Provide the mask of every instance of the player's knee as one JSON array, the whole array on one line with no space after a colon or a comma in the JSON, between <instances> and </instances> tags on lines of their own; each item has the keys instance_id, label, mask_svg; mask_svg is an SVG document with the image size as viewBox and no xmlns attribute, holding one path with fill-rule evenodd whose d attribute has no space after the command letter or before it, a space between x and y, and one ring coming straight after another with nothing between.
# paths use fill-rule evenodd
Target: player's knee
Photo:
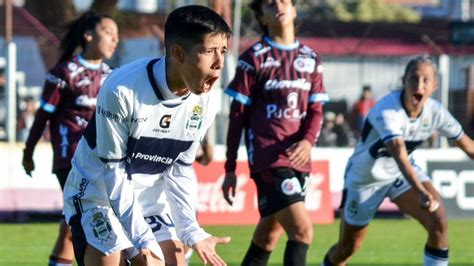
<instances>
[{"instance_id":1,"label":"player's knee","mask_svg":"<svg viewBox=\"0 0 474 266\"><path fill-rule=\"evenodd\" d=\"M289 239L304 243L310 244L312 242L313 234L313 228L311 223L305 223L297 226L296 227L292 235L288 235Z\"/></svg>"},{"instance_id":2,"label":"player's knee","mask_svg":"<svg viewBox=\"0 0 474 266\"><path fill-rule=\"evenodd\" d=\"M259 234L254 236L253 239L256 245L264 249L265 250L273 250L277 243L281 235L282 234L272 231L267 234Z\"/></svg>"},{"instance_id":3,"label":"player's knee","mask_svg":"<svg viewBox=\"0 0 474 266\"><path fill-rule=\"evenodd\" d=\"M448 228L448 221L446 216L444 215L436 214L438 215L434 215L432 219L431 218L427 226L428 233L431 235L440 237L446 234L447 234Z\"/></svg>"}]
</instances>

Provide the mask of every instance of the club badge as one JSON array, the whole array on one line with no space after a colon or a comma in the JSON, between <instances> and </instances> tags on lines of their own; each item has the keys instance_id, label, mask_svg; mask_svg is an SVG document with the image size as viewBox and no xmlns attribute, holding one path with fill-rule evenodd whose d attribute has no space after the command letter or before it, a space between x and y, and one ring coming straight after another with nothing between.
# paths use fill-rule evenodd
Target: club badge
<instances>
[{"instance_id":1,"label":"club badge","mask_svg":"<svg viewBox=\"0 0 474 266\"><path fill-rule=\"evenodd\" d=\"M187 119L185 127L186 131L186 135L189 137L196 137L196 135L199 130L202 126L203 116L203 110L202 106L196 104L193 108L189 118Z\"/></svg>"},{"instance_id":2,"label":"club badge","mask_svg":"<svg viewBox=\"0 0 474 266\"><path fill-rule=\"evenodd\" d=\"M92 223L91 221L91 225L95 237L102 242L106 241L110 239L111 231L112 231L110 221L106 218L102 212L96 212L98 213L94 213Z\"/></svg>"}]
</instances>

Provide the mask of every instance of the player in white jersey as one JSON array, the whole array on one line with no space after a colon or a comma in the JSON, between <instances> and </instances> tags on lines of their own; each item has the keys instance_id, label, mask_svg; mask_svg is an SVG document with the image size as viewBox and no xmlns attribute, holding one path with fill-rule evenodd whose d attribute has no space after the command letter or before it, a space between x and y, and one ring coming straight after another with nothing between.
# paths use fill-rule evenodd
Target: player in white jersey
<instances>
[{"instance_id":1,"label":"player in white jersey","mask_svg":"<svg viewBox=\"0 0 474 266\"><path fill-rule=\"evenodd\" d=\"M216 110L208 93L221 73L224 57L231 32L224 20L211 9L200 6L187 6L174 10L168 17L165 26L166 57L155 59L141 59L114 71L104 83L98 98L96 112L79 144L72 162L73 166L65 187L65 215L72 229L76 258L79 265L118 265L128 258L137 263L151 265L166 263L174 264L178 256L170 251L171 243L181 241L194 249L203 262L215 265L226 265L215 251L215 244L229 242L230 238L216 238L205 232L197 223L192 200L196 187L192 185L192 165L199 143L215 116ZM160 231L155 222L158 216L170 218L163 223L176 225L177 238L171 230ZM170 215L164 215L168 204ZM176 250L180 246L171 246Z\"/></svg>"},{"instance_id":2,"label":"player in white jersey","mask_svg":"<svg viewBox=\"0 0 474 266\"><path fill-rule=\"evenodd\" d=\"M444 206L438 193L430 182L430 178L417 166L411 155L414 150L430 137L436 131L451 140L467 154L470 158L474 160L474 141L466 135L457 120L437 101L429 98L437 88L437 67L428 56L419 56L414 58L407 64L403 78L403 90L390 93L378 101L369 113L354 153L349 160L345 174L343 198L341 206L341 222L339 242L329 249L322 265L345 265L349 259L361 246L371 220L384 198L388 197L399 207L400 211L413 217L421 223L428 233L424 254L424 265L448 265L448 243L447 220Z\"/></svg>"}]
</instances>

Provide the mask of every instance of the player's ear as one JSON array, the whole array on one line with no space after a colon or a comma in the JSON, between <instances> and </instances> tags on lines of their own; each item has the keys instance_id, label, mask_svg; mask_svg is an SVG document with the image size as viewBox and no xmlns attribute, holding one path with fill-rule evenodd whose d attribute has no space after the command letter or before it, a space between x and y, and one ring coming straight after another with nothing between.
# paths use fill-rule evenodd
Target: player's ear
<instances>
[{"instance_id":1,"label":"player's ear","mask_svg":"<svg viewBox=\"0 0 474 266\"><path fill-rule=\"evenodd\" d=\"M86 42L91 42L93 38L92 33L92 32L88 30L88 32L87 30L84 34L84 38Z\"/></svg>"},{"instance_id":2,"label":"player's ear","mask_svg":"<svg viewBox=\"0 0 474 266\"><path fill-rule=\"evenodd\" d=\"M170 50L171 52L171 56L177 60L178 62L182 63L184 60L185 56L185 52L183 48L178 44L174 43L175 44L171 44Z\"/></svg>"}]
</instances>

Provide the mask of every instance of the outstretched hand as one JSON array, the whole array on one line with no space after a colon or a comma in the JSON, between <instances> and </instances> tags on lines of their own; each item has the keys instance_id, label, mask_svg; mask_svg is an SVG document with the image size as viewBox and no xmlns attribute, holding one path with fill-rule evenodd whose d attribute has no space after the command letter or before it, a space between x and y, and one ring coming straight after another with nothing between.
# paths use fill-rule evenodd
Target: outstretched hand
<instances>
[{"instance_id":1,"label":"outstretched hand","mask_svg":"<svg viewBox=\"0 0 474 266\"><path fill-rule=\"evenodd\" d=\"M223 192L224 199L228 202L229 206L233 204L233 199L235 196L236 187L237 183L237 178L235 174L236 173L230 172L225 174L224 180L221 187Z\"/></svg>"},{"instance_id":2,"label":"outstretched hand","mask_svg":"<svg viewBox=\"0 0 474 266\"><path fill-rule=\"evenodd\" d=\"M204 264L208 264L218 266L225 266L227 265L223 260L216 252L216 244L227 244L231 241L231 237L217 237L211 236L207 238L194 244L192 248L194 249Z\"/></svg>"}]
</instances>

